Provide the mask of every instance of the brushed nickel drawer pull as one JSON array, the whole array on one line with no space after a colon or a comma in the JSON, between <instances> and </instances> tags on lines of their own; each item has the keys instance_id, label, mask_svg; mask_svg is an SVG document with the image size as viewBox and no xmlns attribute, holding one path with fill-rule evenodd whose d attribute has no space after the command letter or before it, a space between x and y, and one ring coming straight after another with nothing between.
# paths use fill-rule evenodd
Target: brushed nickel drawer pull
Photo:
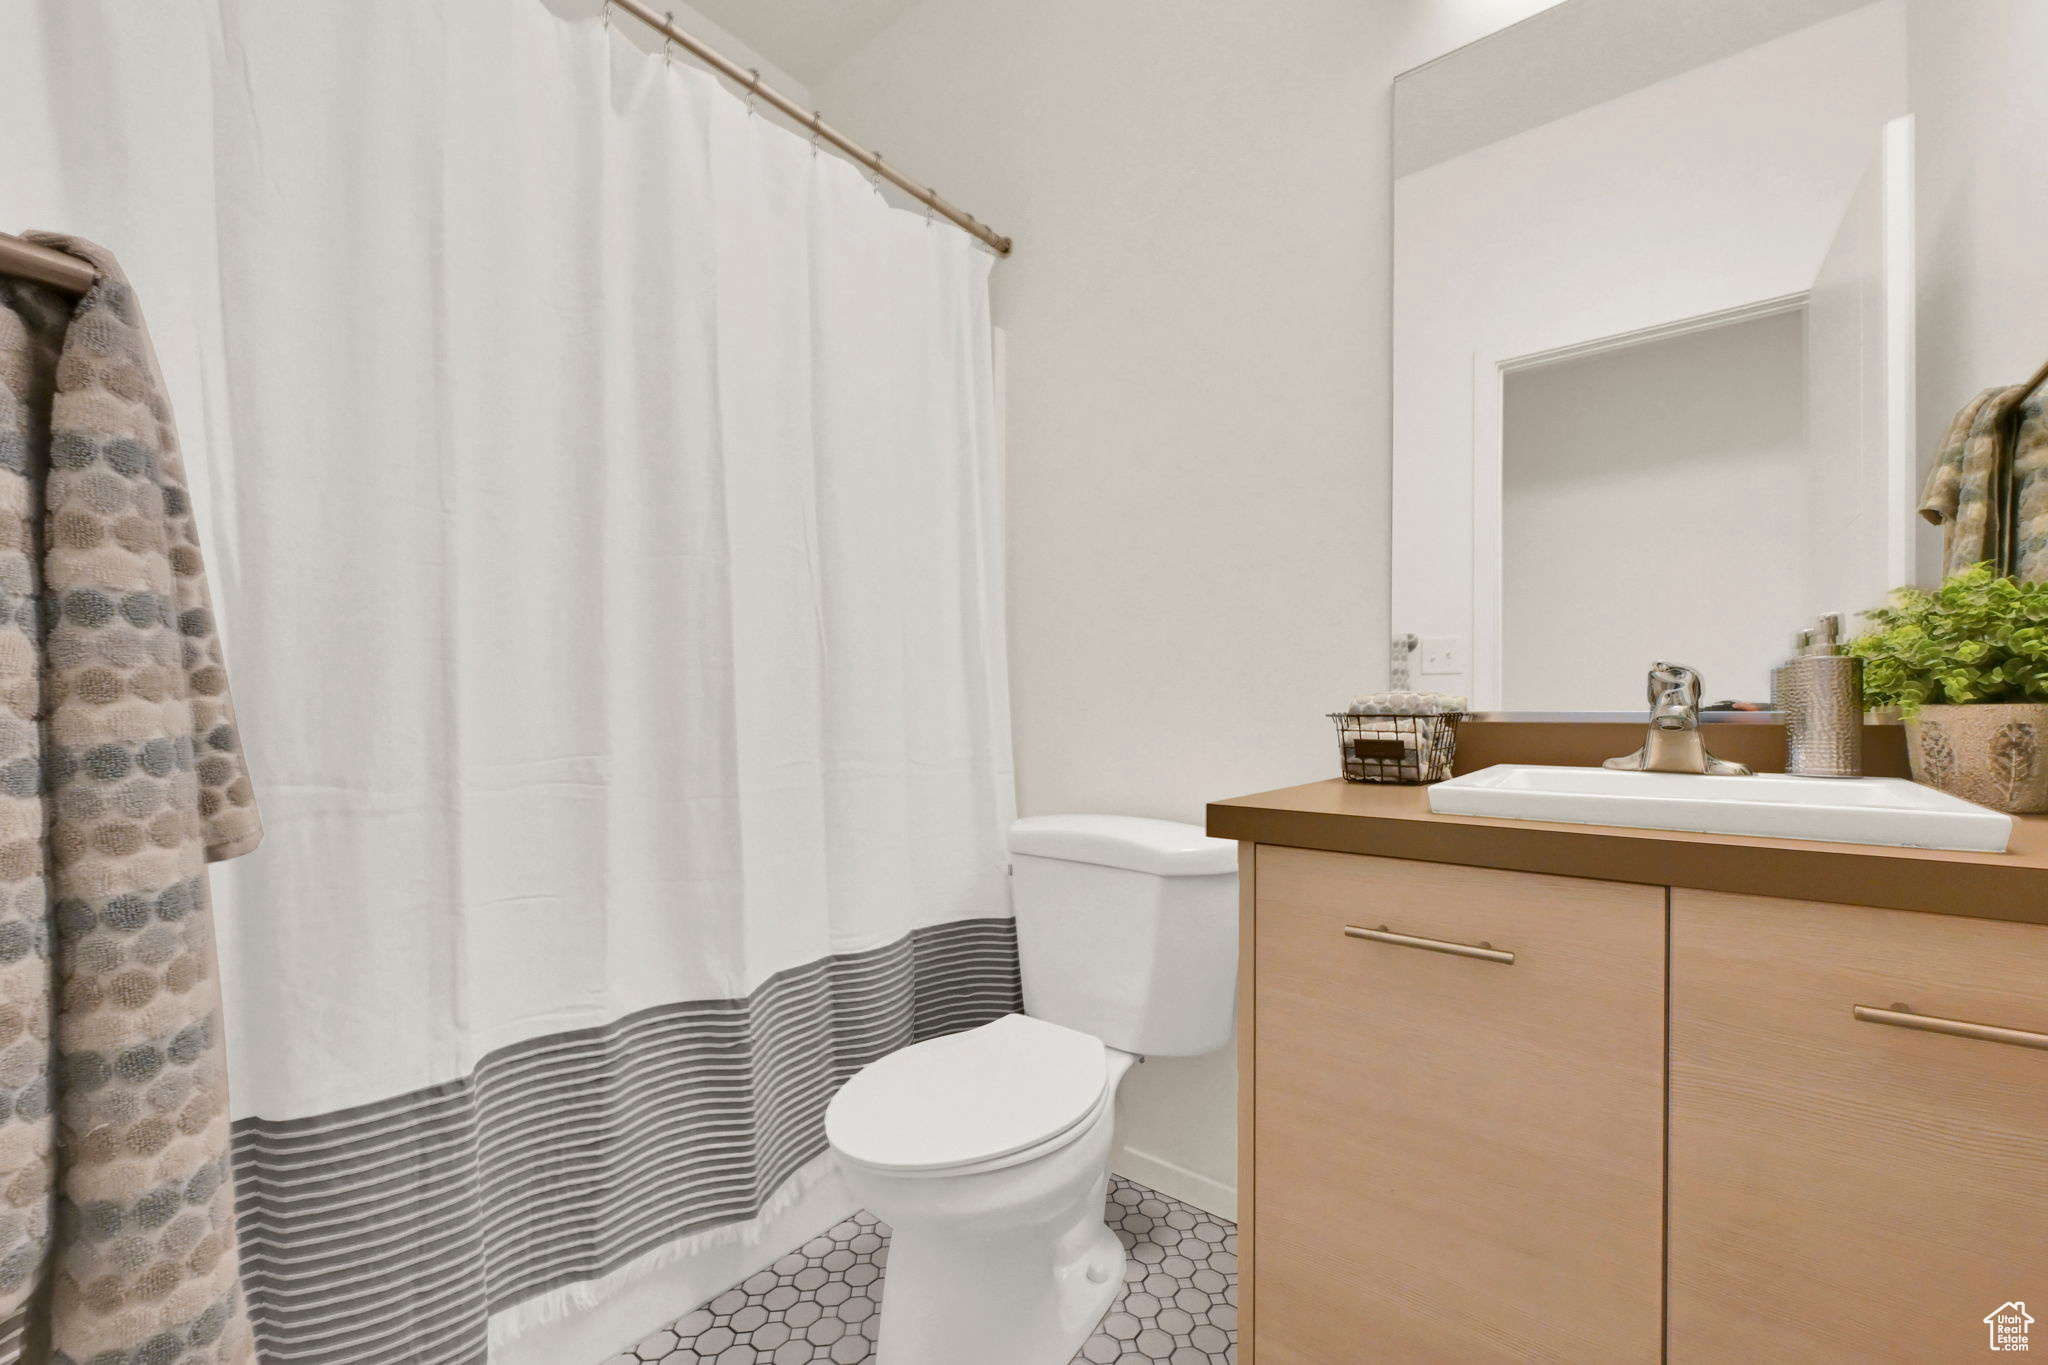
<instances>
[{"instance_id":1,"label":"brushed nickel drawer pull","mask_svg":"<svg viewBox=\"0 0 2048 1365\"><path fill-rule=\"evenodd\" d=\"M1859 1005L1853 1007L1852 1014L1857 1021L1896 1026L1957 1037L2008 1044L2048 1051L2048 1034L1913 1013L1905 1004L1894 1004L1889 1010Z\"/></svg>"},{"instance_id":2,"label":"brushed nickel drawer pull","mask_svg":"<svg viewBox=\"0 0 2048 1365\"><path fill-rule=\"evenodd\" d=\"M1390 932L1385 925L1370 929L1348 924L1344 930L1345 936L1396 946L1412 948L1510 965L1516 960L1513 952L1496 949L1484 941L1477 945L1471 945L1425 938Z\"/></svg>"}]
</instances>

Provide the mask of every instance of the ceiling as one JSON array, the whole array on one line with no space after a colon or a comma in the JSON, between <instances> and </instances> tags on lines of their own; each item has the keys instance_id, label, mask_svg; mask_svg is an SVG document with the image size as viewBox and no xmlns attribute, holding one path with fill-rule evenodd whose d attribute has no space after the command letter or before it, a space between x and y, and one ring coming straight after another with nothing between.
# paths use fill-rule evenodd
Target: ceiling
<instances>
[{"instance_id":1,"label":"ceiling","mask_svg":"<svg viewBox=\"0 0 2048 1365\"><path fill-rule=\"evenodd\" d=\"M759 53L760 57L807 84L815 84L840 63L918 4L922 0L692 0L693 8Z\"/></svg>"},{"instance_id":2,"label":"ceiling","mask_svg":"<svg viewBox=\"0 0 2048 1365\"><path fill-rule=\"evenodd\" d=\"M1398 77L1395 84L1395 174L1398 178L1524 130L1591 107L1865 5L1869 0L1598 0L1572 0L1543 9Z\"/></svg>"}]
</instances>

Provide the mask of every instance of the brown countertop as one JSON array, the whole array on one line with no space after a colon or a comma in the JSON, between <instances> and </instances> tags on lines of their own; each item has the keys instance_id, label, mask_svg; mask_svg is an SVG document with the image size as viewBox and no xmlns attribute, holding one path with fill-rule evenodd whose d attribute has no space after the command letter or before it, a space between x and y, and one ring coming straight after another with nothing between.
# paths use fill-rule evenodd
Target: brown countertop
<instances>
[{"instance_id":1,"label":"brown countertop","mask_svg":"<svg viewBox=\"0 0 2048 1365\"><path fill-rule=\"evenodd\" d=\"M2048 815L2016 816L2009 852L1992 854L1766 839L1625 828L1437 815L1428 810L1428 788L1362 784L1331 780L1213 803L1207 808L1209 834L1242 841L1608 880L2048 924Z\"/></svg>"}]
</instances>

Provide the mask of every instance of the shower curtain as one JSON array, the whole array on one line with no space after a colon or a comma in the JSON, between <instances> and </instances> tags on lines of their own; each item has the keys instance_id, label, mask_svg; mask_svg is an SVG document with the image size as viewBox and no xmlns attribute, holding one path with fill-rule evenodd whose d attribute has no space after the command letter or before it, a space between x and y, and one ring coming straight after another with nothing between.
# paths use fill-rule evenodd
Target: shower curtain
<instances>
[{"instance_id":1,"label":"shower curtain","mask_svg":"<svg viewBox=\"0 0 2048 1365\"><path fill-rule=\"evenodd\" d=\"M75 0L10 10L0 104L0 225L68 229L113 245L145 295L192 471L253 773L266 794L267 844L216 877L245 1281L266 1365L476 1365L564 1314L602 1317L633 1284L751 1231L825 1172L821 1109L840 1078L887 1049L1017 1007L1002 835L1012 806L1000 608L998 479L985 253L960 232L884 205L860 171L772 124L710 78L535 0ZM620 1319L610 1351L654 1323Z\"/></svg>"}]
</instances>

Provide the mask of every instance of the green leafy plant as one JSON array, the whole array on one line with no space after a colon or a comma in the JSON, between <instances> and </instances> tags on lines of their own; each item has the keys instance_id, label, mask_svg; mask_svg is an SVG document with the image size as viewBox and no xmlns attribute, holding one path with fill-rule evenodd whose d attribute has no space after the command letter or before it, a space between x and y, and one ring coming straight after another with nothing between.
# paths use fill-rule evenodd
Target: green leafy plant
<instances>
[{"instance_id":1,"label":"green leafy plant","mask_svg":"<svg viewBox=\"0 0 2048 1365\"><path fill-rule=\"evenodd\" d=\"M2048 582L2025 582L1997 576L1988 565L1977 565L1932 591L1910 588L1897 590L1890 605L1867 613L1874 628L1849 643L1848 652L1864 661L1864 700L1870 708L1896 706L1909 718L1928 704L2048 702Z\"/></svg>"}]
</instances>

